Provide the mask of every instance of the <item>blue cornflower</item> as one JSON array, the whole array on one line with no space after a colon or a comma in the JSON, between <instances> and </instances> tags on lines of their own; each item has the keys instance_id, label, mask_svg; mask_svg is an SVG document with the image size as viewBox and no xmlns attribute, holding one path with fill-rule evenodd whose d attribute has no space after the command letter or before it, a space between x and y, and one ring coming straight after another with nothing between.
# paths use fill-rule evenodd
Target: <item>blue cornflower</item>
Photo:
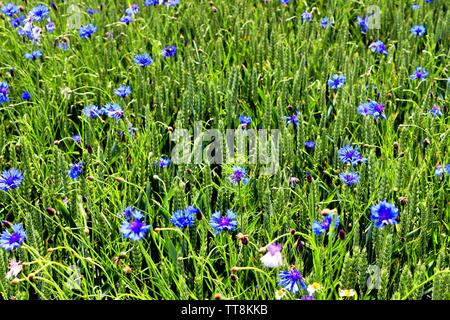
<instances>
[{"instance_id":1,"label":"blue cornflower","mask_svg":"<svg viewBox=\"0 0 450 320\"><path fill-rule=\"evenodd\" d=\"M367 161L367 159L363 157L360 153L357 146L356 145L354 150L350 145L347 145L342 148L338 150L338 152L339 160L343 163L350 163L355 167L359 164L368 162Z\"/></svg>"},{"instance_id":2,"label":"blue cornflower","mask_svg":"<svg viewBox=\"0 0 450 320\"><path fill-rule=\"evenodd\" d=\"M377 205L371 207L371 214L370 218L375 224L376 228L382 228L386 225L391 224L396 224L398 223L397 219L399 212L395 205L390 203L383 200Z\"/></svg>"},{"instance_id":3,"label":"blue cornflower","mask_svg":"<svg viewBox=\"0 0 450 320\"><path fill-rule=\"evenodd\" d=\"M131 124L129 124L127 128L128 131L131 136L134 137L138 129Z\"/></svg>"},{"instance_id":4,"label":"blue cornflower","mask_svg":"<svg viewBox=\"0 0 450 320\"><path fill-rule=\"evenodd\" d=\"M120 87L114 90L114 94L115 94L120 97L124 98L131 94L131 87L126 85L123 85L123 84L119 86Z\"/></svg>"},{"instance_id":5,"label":"blue cornflower","mask_svg":"<svg viewBox=\"0 0 450 320\"><path fill-rule=\"evenodd\" d=\"M306 149L310 150L314 150L315 148L316 143L313 141L306 141L304 144Z\"/></svg>"},{"instance_id":6,"label":"blue cornflower","mask_svg":"<svg viewBox=\"0 0 450 320\"><path fill-rule=\"evenodd\" d=\"M123 16L120 20L120 22L127 24L127 25L133 21L133 17L130 15L127 15Z\"/></svg>"},{"instance_id":7,"label":"blue cornflower","mask_svg":"<svg viewBox=\"0 0 450 320\"><path fill-rule=\"evenodd\" d=\"M388 52L384 43L380 40L373 42L369 45L369 49L373 52L380 54L384 54L387 55L388 53Z\"/></svg>"},{"instance_id":8,"label":"blue cornflower","mask_svg":"<svg viewBox=\"0 0 450 320\"><path fill-rule=\"evenodd\" d=\"M323 17L320 22L320 27L325 28L325 29L329 27L333 27L333 23L331 20L331 23L328 17Z\"/></svg>"},{"instance_id":9,"label":"blue cornflower","mask_svg":"<svg viewBox=\"0 0 450 320\"><path fill-rule=\"evenodd\" d=\"M1 7L1 10L4 15L10 17L19 13L19 8L18 6L14 4L9 3Z\"/></svg>"},{"instance_id":10,"label":"blue cornflower","mask_svg":"<svg viewBox=\"0 0 450 320\"><path fill-rule=\"evenodd\" d=\"M362 33L366 33L367 32L368 24L368 17L365 17L363 18L359 16L357 18L357 24L361 26L362 28Z\"/></svg>"},{"instance_id":11,"label":"blue cornflower","mask_svg":"<svg viewBox=\"0 0 450 320\"><path fill-rule=\"evenodd\" d=\"M179 0L160 0L160 4L162 5L166 5L166 7L173 7L178 5L179 4Z\"/></svg>"},{"instance_id":12,"label":"blue cornflower","mask_svg":"<svg viewBox=\"0 0 450 320\"><path fill-rule=\"evenodd\" d=\"M285 5L289 4L290 0L280 0L280 4Z\"/></svg>"},{"instance_id":13,"label":"blue cornflower","mask_svg":"<svg viewBox=\"0 0 450 320\"><path fill-rule=\"evenodd\" d=\"M126 9L126 15L130 15L129 16L133 15L137 15L139 11L139 6L136 4L132 4L131 7Z\"/></svg>"},{"instance_id":14,"label":"blue cornflower","mask_svg":"<svg viewBox=\"0 0 450 320\"><path fill-rule=\"evenodd\" d=\"M447 164L444 170L446 174L449 174L450 176L450 164Z\"/></svg>"},{"instance_id":15,"label":"blue cornflower","mask_svg":"<svg viewBox=\"0 0 450 320\"><path fill-rule=\"evenodd\" d=\"M58 39L57 42L57 47L65 51L67 51L69 48L69 44L67 40L63 39Z\"/></svg>"},{"instance_id":16,"label":"blue cornflower","mask_svg":"<svg viewBox=\"0 0 450 320\"><path fill-rule=\"evenodd\" d=\"M96 8L95 10L91 8L87 8L86 10L86 14L87 13L90 15L94 15L94 14L98 13L98 11Z\"/></svg>"},{"instance_id":17,"label":"blue cornflower","mask_svg":"<svg viewBox=\"0 0 450 320\"><path fill-rule=\"evenodd\" d=\"M141 54L139 54L134 57L134 63L140 66L141 67L143 67L151 65L153 62L153 60L149 54L145 53Z\"/></svg>"},{"instance_id":18,"label":"blue cornflower","mask_svg":"<svg viewBox=\"0 0 450 320\"><path fill-rule=\"evenodd\" d=\"M411 80L416 80L416 79L420 80L425 81L429 74L425 69L421 67L417 67L414 72L410 77Z\"/></svg>"},{"instance_id":19,"label":"blue cornflower","mask_svg":"<svg viewBox=\"0 0 450 320\"><path fill-rule=\"evenodd\" d=\"M333 74L328 80L328 86L333 89L336 90L340 88L345 84L346 78L344 75Z\"/></svg>"},{"instance_id":20,"label":"blue cornflower","mask_svg":"<svg viewBox=\"0 0 450 320\"><path fill-rule=\"evenodd\" d=\"M302 12L302 22L305 21L309 22L310 20L311 22L312 17L312 13L307 11L306 10L303 14Z\"/></svg>"},{"instance_id":21,"label":"blue cornflower","mask_svg":"<svg viewBox=\"0 0 450 320\"><path fill-rule=\"evenodd\" d=\"M244 115L239 116L239 121L240 123L242 128L246 128L251 123L252 119L251 117L244 114Z\"/></svg>"},{"instance_id":22,"label":"blue cornflower","mask_svg":"<svg viewBox=\"0 0 450 320\"><path fill-rule=\"evenodd\" d=\"M70 164L70 170L68 171L69 177L73 179L77 179L81 174L83 170L83 168L84 162L80 162L78 163L74 163Z\"/></svg>"},{"instance_id":23,"label":"blue cornflower","mask_svg":"<svg viewBox=\"0 0 450 320\"><path fill-rule=\"evenodd\" d=\"M22 15L16 18L11 18L10 21L11 25L13 28L17 28L21 25L24 24L25 18L25 17L26 16Z\"/></svg>"},{"instance_id":24,"label":"blue cornflower","mask_svg":"<svg viewBox=\"0 0 450 320\"><path fill-rule=\"evenodd\" d=\"M114 103L107 103L103 109L103 113L107 115L108 117L116 119L118 122L123 117L124 113L124 112L120 106L118 104Z\"/></svg>"},{"instance_id":25,"label":"blue cornflower","mask_svg":"<svg viewBox=\"0 0 450 320\"><path fill-rule=\"evenodd\" d=\"M426 3L432 3L433 0L425 0Z\"/></svg>"},{"instance_id":26,"label":"blue cornflower","mask_svg":"<svg viewBox=\"0 0 450 320\"><path fill-rule=\"evenodd\" d=\"M47 32L52 33L56 28L54 23L49 17L47 20L48 24L46 26Z\"/></svg>"},{"instance_id":27,"label":"blue cornflower","mask_svg":"<svg viewBox=\"0 0 450 320\"><path fill-rule=\"evenodd\" d=\"M189 207L183 210L178 210L174 212L170 221L174 225L179 228L185 228L193 226L195 222L195 214L200 211L200 210L191 206L189 206Z\"/></svg>"},{"instance_id":28,"label":"blue cornflower","mask_svg":"<svg viewBox=\"0 0 450 320\"><path fill-rule=\"evenodd\" d=\"M27 100L27 101L31 99L31 96L29 92L28 91L24 91L21 96L21 97L23 100Z\"/></svg>"},{"instance_id":29,"label":"blue cornflower","mask_svg":"<svg viewBox=\"0 0 450 320\"><path fill-rule=\"evenodd\" d=\"M436 169L435 170L435 175L439 177L442 176L443 172L444 174L444 170L442 166L443 165L438 165Z\"/></svg>"},{"instance_id":30,"label":"blue cornflower","mask_svg":"<svg viewBox=\"0 0 450 320\"><path fill-rule=\"evenodd\" d=\"M359 182L360 177L358 173L356 172L351 171L347 173L345 172L341 172L341 174L339 176L340 180L346 185L348 186L352 186Z\"/></svg>"},{"instance_id":31,"label":"blue cornflower","mask_svg":"<svg viewBox=\"0 0 450 320\"><path fill-rule=\"evenodd\" d=\"M229 181L234 185L240 184L238 183L241 182L243 183L241 184L247 184L249 179L247 176L247 174L245 168L239 166L235 166L231 169L233 170L232 174L228 177Z\"/></svg>"},{"instance_id":32,"label":"blue cornflower","mask_svg":"<svg viewBox=\"0 0 450 320\"><path fill-rule=\"evenodd\" d=\"M161 168L165 168L169 167L171 163L171 159L162 157L160 157L159 162L159 167Z\"/></svg>"},{"instance_id":33,"label":"blue cornflower","mask_svg":"<svg viewBox=\"0 0 450 320\"><path fill-rule=\"evenodd\" d=\"M234 212L228 209L226 213L226 215L222 216L220 212L216 212L211 216L210 223L215 232L216 235L220 233L223 230L230 231L234 231L237 227L238 222L237 224L236 216Z\"/></svg>"},{"instance_id":34,"label":"blue cornflower","mask_svg":"<svg viewBox=\"0 0 450 320\"><path fill-rule=\"evenodd\" d=\"M131 217L122 223L120 230L122 233L124 238L130 239L134 241L140 240L144 238L151 227L145 223L144 217L141 211L134 209L132 213L133 220L130 223Z\"/></svg>"},{"instance_id":35,"label":"blue cornflower","mask_svg":"<svg viewBox=\"0 0 450 320\"><path fill-rule=\"evenodd\" d=\"M42 52L38 50L36 50L31 53L27 53L25 54L25 58L28 60L35 60L41 58L42 58Z\"/></svg>"},{"instance_id":36,"label":"blue cornflower","mask_svg":"<svg viewBox=\"0 0 450 320\"><path fill-rule=\"evenodd\" d=\"M162 55L164 58L173 57L176 53L177 50L175 45L171 45L173 46L168 46L162 49Z\"/></svg>"},{"instance_id":37,"label":"blue cornflower","mask_svg":"<svg viewBox=\"0 0 450 320\"><path fill-rule=\"evenodd\" d=\"M433 117L439 117L443 116L443 114L441 110L441 107L436 105L434 105L430 111L430 112Z\"/></svg>"},{"instance_id":38,"label":"blue cornflower","mask_svg":"<svg viewBox=\"0 0 450 320\"><path fill-rule=\"evenodd\" d=\"M91 37L91 35L97 31L97 27L92 24L89 24L85 26L81 26L79 30L79 34L81 38L86 38Z\"/></svg>"},{"instance_id":39,"label":"blue cornflower","mask_svg":"<svg viewBox=\"0 0 450 320\"><path fill-rule=\"evenodd\" d=\"M357 109L357 113L364 116L373 116L376 120L380 117L384 119L386 119L386 115L384 113L384 105L377 103L376 101L370 100L371 101L361 104Z\"/></svg>"},{"instance_id":40,"label":"blue cornflower","mask_svg":"<svg viewBox=\"0 0 450 320\"><path fill-rule=\"evenodd\" d=\"M413 26L410 31L411 31L412 34L418 36L423 36L426 32L426 28L422 25L415 25L417 26Z\"/></svg>"},{"instance_id":41,"label":"blue cornflower","mask_svg":"<svg viewBox=\"0 0 450 320\"><path fill-rule=\"evenodd\" d=\"M38 22L44 19L48 16L49 12L49 10L47 6L43 5L38 5L31 10L29 14L32 18L33 21L37 21Z\"/></svg>"},{"instance_id":42,"label":"blue cornflower","mask_svg":"<svg viewBox=\"0 0 450 320\"><path fill-rule=\"evenodd\" d=\"M298 110L296 110L295 115L291 116L285 116L286 121L287 125L294 124L296 127L298 124Z\"/></svg>"},{"instance_id":43,"label":"blue cornflower","mask_svg":"<svg viewBox=\"0 0 450 320\"><path fill-rule=\"evenodd\" d=\"M23 173L19 170L15 168L11 168L8 170L3 171L0 175L0 190L7 191L13 189L15 189L19 187L23 180Z\"/></svg>"},{"instance_id":44,"label":"blue cornflower","mask_svg":"<svg viewBox=\"0 0 450 320\"><path fill-rule=\"evenodd\" d=\"M128 221L136 214L137 217L143 217L142 213L138 210L132 206L128 206L130 207L125 208L123 212L122 212L120 216L126 219L126 221Z\"/></svg>"},{"instance_id":45,"label":"blue cornflower","mask_svg":"<svg viewBox=\"0 0 450 320\"><path fill-rule=\"evenodd\" d=\"M304 290L308 289L307 288L306 284L303 282L301 273L294 267L293 267L288 271L281 271L278 276L278 284L282 286L285 289L293 294L297 294L300 290L300 288Z\"/></svg>"},{"instance_id":46,"label":"blue cornflower","mask_svg":"<svg viewBox=\"0 0 450 320\"><path fill-rule=\"evenodd\" d=\"M81 136L78 134L74 134L76 135L72 135L71 137L76 143L80 143L81 141Z\"/></svg>"},{"instance_id":47,"label":"blue cornflower","mask_svg":"<svg viewBox=\"0 0 450 320\"><path fill-rule=\"evenodd\" d=\"M415 11L419 9L420 7L420 5L416 3L415 2L412 6L412 10Z\"/></svg>"},{"instance_id":48,"label":"blue cornflower","mask_svg":"<svg viewBox=\"0 0 450 320\"><path fill-rule=\"evenodd\" d=\"M88 118L92 118L94 119L102 115L103 113L103 109L99 109L96 105L92 104L89 104L91 105L85 107L83 110L84 115Z\"/></svg>"},{"instance_id":49,"label":"blue cornflower","mask_svg":"<svg viewBox=\"0 0 450 320\"><path fill-rule=\"evenodd\" d=\"M8 230L3 231L0 237L0 247L1 247L6 250L13 250L18 248L22 245L26 238L26 233L21 223L17 223L19 224L13 224L12 227L12 232L6 231Z\"/></svg>"},{"instance_id":50,"label":"blue cornflower","mask_svg":"<svg viewBox=\"0 0 450 320\"><path fill-rule=\"evenodd\" d=\"M311 295L307 295L303 297L299 300L316 300L313 298L315 297Z\"/></svg>"},{"instance_id":51,"label":"blue cornflower","mask_svg":"<svg viewBox=\"0 0 450 320\"><path fill-rule=\"evenodd\" d=\"M9 88L8 84L4 82L0 82L0 105L6 102L9 102L10 100L8 96L9 94Z\"/></svg>"},{"instance_id":52,"label":"blue cornflower","mask_svg":"<svg viewBox=\"0 0 450 320\"><path fill-rule=\"evenodd\" d=\"M159 0L145 0L144 3L145 6L155 6L159 4Z\"/></svg>"},{"instance_id":53,"label":"blue cornflower","mask_svg":"<svg viewBox=\"0 0 450 320\"><path fill-rule=\"evenodd\" d=\"M332 210L324 216L322 222L317 221L317 220L313 222L312 227L312 231L317 235L327 234L330 230L330 226L332 226L333 225L335 229L337 229L339 225L340 221L340 217L336 214L336 216L333 223L334 214Z\"/></svg>"}]
</instances>

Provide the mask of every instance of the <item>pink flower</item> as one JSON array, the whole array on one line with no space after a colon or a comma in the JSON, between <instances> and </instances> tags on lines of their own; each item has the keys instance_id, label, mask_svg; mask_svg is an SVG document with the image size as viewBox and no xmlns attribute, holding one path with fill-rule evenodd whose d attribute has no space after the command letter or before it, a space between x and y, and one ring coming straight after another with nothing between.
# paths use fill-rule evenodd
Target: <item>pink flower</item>
<instances>
[{"instance_id":1,"label":"pink flower","mask_svg":"<svg viewBox=\"0 0 450 320\"><path fill-rule=\"evenodd\" d=\"M14 259L13 259L9 261L9 270L6 275L7 278L10 279L17 276L22 270L22 262L18 262Z\"/></svg>"},{"instance_id":2,"label":"pink flower","mask_svg":"<svg viewBox=\"0 0 450 320\"><path fill-rule=\"evenodd\" d=\"M283 265L283 261L281 253L282 244L275 244L277 243L268 245L267 249L267 253L260 259L264 266L271 268L279 267Z\"/></svg>"}]
</instances>

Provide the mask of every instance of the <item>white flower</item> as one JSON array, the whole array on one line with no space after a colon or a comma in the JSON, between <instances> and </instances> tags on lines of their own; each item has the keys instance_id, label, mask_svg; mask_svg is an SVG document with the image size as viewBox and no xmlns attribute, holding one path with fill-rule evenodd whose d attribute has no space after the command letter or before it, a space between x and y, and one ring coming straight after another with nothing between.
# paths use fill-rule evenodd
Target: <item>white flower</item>
<instances>
[{"instance_id":1,"label":"white flower","mask_svg":"<svg viewBox=\"0 0 450 320\"><path fill-rule=\"evenodd\" d=\"M281 243L280 245L274 244L270 244L267 248L267 253L262 257L260 259L264 266L271 268L279 267L283 265L282 257L281 252Z\"/></svg>"},{"instance_id":2,"label":"white flower","mask_svg":"<svg viewBox=\"0 0 450 320\"><path fill-rule=\"evenodd\" d=\"M309 285L308 286L307 290L309 294L310 295L312 296L315 292L321 290L321 288L322 288L320 284L316 282L313 283Z\"/></svg>"},{"instance_id":3,"label":"white flower","mask_svg":"<svg viewBox=\"0 0 450 320\"><path fill-rule=\"evenodd\" d=\"M275 296L277 300L281 300L284 296L285 297L287 292L286 289L282 288L281 288L277 290L276 289Z\"/></svg>"},{"instance_id":4,"label":"white flower","mask_svg":"<svg viewBox=\"0 0 450 320\"><path fill-rule=\"evenodd\" d=\"M347 289L343 290L340 290L339 295L342 297L351 297L355 296L356 292L354 289Z\"/></svg>"},{"instance_id":5,"label":"white flower","mask_svg":"<svg viewBox=\"0 0 450 320\"><path fill-rule=\"evenodd\" d=\"M22 270L22 263L17 261L13 259L9 262L9 270L6 275L7 279L10 279L17 276Z\"/></svg>"}]
</instances>

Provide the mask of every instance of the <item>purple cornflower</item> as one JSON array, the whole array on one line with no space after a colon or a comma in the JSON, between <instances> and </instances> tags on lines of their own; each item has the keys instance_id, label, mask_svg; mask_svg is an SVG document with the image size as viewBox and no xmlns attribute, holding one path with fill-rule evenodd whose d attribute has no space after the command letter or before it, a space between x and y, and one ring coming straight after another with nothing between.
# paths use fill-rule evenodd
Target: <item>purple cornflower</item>
<instances>
[{"instance_id":1,"label":"purple cornflower","mask_svg":"<svg viewBox=\"0 0 450 320\"><path fill-rule=\"evenodd\" d=\"M395 206L395 205L390 203L383 200L377 205L371 207L371 214L370 218L375 224L376 228L382 228L386 225L391 224L398 224L397 217L398 219L399 210Z\"/></svg>"},{"instance_id":2,"label":"purple cornflower","mask_svg":"<svg viewBox=\"0 0 450 320\"><path fill-rule=\"evenodd\" d=\"M347 78L343 75L333 74L328 80L328 86L333 89L336 90L343 87L345 83L346 79Z\"/></svg>"},{"instance_id":3,"label":"purple cornflower","mask_svg":"<svg viewBox=\"0 0 450 320\"><path fill-rule=\"evenodd\" d=\"M143 239L151 228L150 225L146 225L142 212L136 209L132 213L133 218L134 218L131 222L127 220L123 222L120 228L124 238L127 238L136 241ZM131 216L130 218L129 220L131 220Z\"/></svg>"},{"instance_id":4,"label":"purple cornflower","mask_svg":"<svg viewBox=\"0 0 450 320\"><path fill-rule=\"evenodd\" d=\"M417 67L414 72L410 77L411 80L418 80L425 81L429 74L425 69L421 67Z\"/></svg>"},{"instance_id":5,"label":"purple cornflower","mask_svg":"<svg viewBox=\"0 0 450 320\"><path fill-rule=\"evenodd\" d=\"M177 50L175 45L171 45L173 46L168 46L162 49L162 56L165 58L173 57L175 55Z\"/></svg>"},{"instance_id":6,"label":"purple cornflower","mask_svg":"<svg viewBox=\"0 0 450 320\"><path fill-rule=\"evenodd\" d=\"M350 163L355 167L359 164L368 162L367 161L367 159L363 157L360 153L357 146L356 145L354 150L350 145L347 145L342 148L338 150L338 152L339 160L343 163Z\"/></svg>"},{"instance_id":7,"label":"purple cornflower","mask_svg":"<svg viewBox=\"0 0 450 320\"><path fill-rule=\"evenodd\" d=\"M15 168L11 168L8 170L3 171L0 175L0 190L7 191L13 189L15 189L19 187L23 180L23 173L19 170Z\"/></svg>"},{"instance_id":8,"label":"purple cornflower","mask_svg":"<svg viewBox=\"0 0 450 320\"><path fill-rule=\"evenodd\" d=\"M79 30L79 34L81 38L86 38L91 37L91 35L97 31L97 27L92 24L89 24L85 26L81 26Z\"/></svg>"},{"instance_id":9,"label":"purple cornflower","mask_svg":"<svg viewBox=\"0 0 450 320\"><path fill-rule=\"evenodd\" d=\"M278 283L285 289L293 294L297 294L300 290L301 289L305 290L308 288L307 287L304 282L303 282L301 273L294 267L293 267L288 271L281 271L278 276Z\"/></svg>"},{"instance_id":10,"label":"purple cornflower","mask_svg":"<svg viewBox=\"0 0 450 320\"><path fill-rule=\"evenodd\" d=\"M69 177L73 179L77 179L81 174L83 170L83 166L84 162L80 162L78 163L74 163L70 164L70 170L68 171Z\"/></svg>"},{"instance_id":11,"label":"purple cornflower","mask_svg":"<svg viewBox=\"0 0 450 320\"><path fill-rule=\"evenodd\" d=\"M380 54L384 54L387 55L388 53L388 52L384 43L380 40L373 42L369 45L369 48L372 52Z\"/></svg>"},{"instance_id":12,"label":"purple cornflower","mask_svg":"<svg viewBox=\"0 0 450 320\"><path fill-rule=\"evenodd\" d=\"M91 105L85 107L83 110L83 114L88 118L92 118L94 119L102 115L103 113L103 109L99 109L96 105L93 104L89 104Z\"/></svg>"},{"instance_id":13,"label":"purple cornflower","mask_svg":"<svg viewBox=\"0 0 450 320\"><path fill-rule=\"evenodd\" d=\"M386 119L386 117L384 113L384 105L380 104L375 101L371 100L371 101L361 104L357 109L357 113L364 116L373 116L376 120L380 117L384 119Z\"/></svg>"},{"instance_id":14,"label":"purple cornflower","mask_svg":"<svg viewBox=\"0 0 450 320\"><path fill-rule=\"evenodd\" d=\"M261 262L263 263L265 267L273 268L282 266L283 264L281 252L282 246L281 244L273 243L274 244L269 244L267 247L267 252L264 256L260 258Z\"/></svg>"},{"instance_id":15,"label":"purple cornflower","mask_svg":"<svg viewBox=\"0 0 450 320\"><path fill-rule=\"evenodd\" d=\"M0 236L0 247L6 250L10 251L18 248L22 245L26 238L26 233L24 229L22 224L18 223L19 224L13 224L12 227L12 233L7 230L3 231L1 235Z\"/></svg>"},{"instance_id":16,"label":"purple cornflower","mask_svg":"<svg viewBox=\"0 0 450 320\"><path fill-rule=\"evenodd\" d=\"M238 183L241 182L242 182L243 185L247 184L249 179L247 176L247 174L245 168L239 166L235 166L231 169L233 170L232 174L228 177L229 181L234 185L240 184Z\"/></svg>"},{"instance_id":17,"label":"purple cornflower","mask_svg":"<svg viewBox=\"0 0 450 320\"><path fill-rule=\"evenodd\" d=\"M134 57L134 63L140 66L141 67L143 67L151 65L153 62L153 60L149 54L145 53L141 54L139 54Z\"/></svg>"},{"instance_id":18,"label":"purple cornflower","mask_svg":"<svg viewBox=\"0 0 450 320\"><path fill-rule=\"evenodd\" d=\"M339 225L340 221L340 217L336 214L336 216L333 224L333 219L335 215L332 211L326 214L328 215L323 216L323 218L322 222L317 221L317 220L313 222L312 227L312 231L317 235L327 234L330 230L330 226L334 226L335 229L337 229Z\"/></svg>"},{"instance_id":19,"label":"purple cornflower","mask_svg":"<svg viewBox=\"0 0 450 320\"><path fill-rule=\"evenodd\" d=\"M340 180L346 185L348 186L352 186L359 182L360 177L358 173L356 172L351 171L349 172L341 172L341 174L339 176Z\"/></svg>"},{"instance_id":20,"label":"purple cornflower","mask_svg":"<svg viewBox=\"0 0 450 320\"><path fill-rule=\"evenodd\" d=\"M443 116L443 114L441 110L441 107L437 105L435 105L431 108L430 112L433 117L439 117Z\"/></svg>"},{"instance_id":21,"label":"purple cornflower","mask_svg":"<svg viewBox=\"0 0 450 320\"><path fill-rule=\"evenodd\" d=\"M411 30L410 30L413 35L418 36L423 36L426 32L426 28L422 25L416 25L412 27Z\"/></svg>"},{"instance_id":22,"label":"purple cornflower","mask_svg":"<svg viewBox=\"0 0 450 320\"><path fill-rule=\"evenodd\" d=\"M120 97L124 98L130 95L131 93L131 87L126 85L123 85L123 84L119 86L120 87L114 90L114 94Z\"/></svg>"},{"instance_id":23,"label":"purple cornflower","mask_svg":"<svg viewBox=\"0 0 450 320\"><path fill-rule=\"evenodd\" d=\"M412 10L415 11L419 9L420 7L420 5L416 3L415 2L412 6Z\"/></svg>"},{"instance_id":24,"label":"purple cornflower","mask_svg":"<svg viewBox=\"0 0 450 320\"><path fill-rule=\"evenodd\" d=\"M49 17L47 20L47 22L48 22L46 26L47 32L51 33L56 29L55 24Z\"/></svg>"},{"instance_id":25,"label":"purple cornflower","mask_svg":"<svg viewBox=\"0 0 450 320\"><path fill-rule=\"evenodd\" d=\"M230 210L227 210L226 215L222 216L220 212L216 212L211 216L210 223L215 232L216 236L217 235L223 230L230 231L234 231L237 227L238 222L237 224L236 216L234 212Z\"/></svg>"}]
</instances>

